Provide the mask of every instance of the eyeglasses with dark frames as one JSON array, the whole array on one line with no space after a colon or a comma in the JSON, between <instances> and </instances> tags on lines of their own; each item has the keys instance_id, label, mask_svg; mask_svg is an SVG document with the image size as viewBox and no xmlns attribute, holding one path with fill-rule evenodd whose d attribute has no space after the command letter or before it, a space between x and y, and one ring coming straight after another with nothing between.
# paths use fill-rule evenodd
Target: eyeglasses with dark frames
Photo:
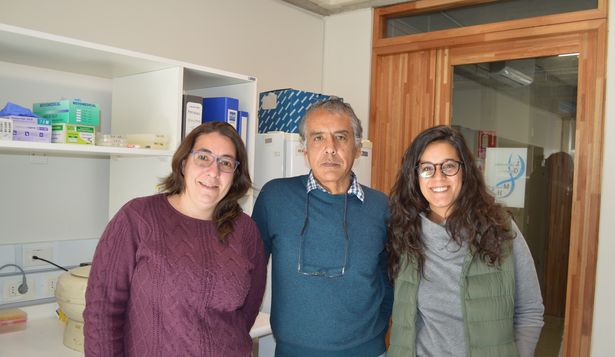
<instances>
[{"instance_id":1,"label":"eyeglasses with dark frames","mask_svg":"<svg viewBox=\"0 0 615 357\"><path fill-rule=\"evenodd\" d=\"M419 176L423 178L432 178L436 173L438 165L443 175L448 176L455 176L459 171L463 163L460 161L450 159L438 164L427 162L422 162L417 165L416 168Z\"/></svg>"},{"instance_id":2,"label":"eyeglasses with dark frames","mask_svg":"<svg viewBox=\"0 0 615 357\"><path fill-rule=\"evenodd\" d=\"M304 265L303 260L305 234L309 220L309 199L310 195L308 191L306 202L306 214L303 226L301 230L299 239L298 260L297 269L298 273L304 275L331 278L343 277L347 268L349 245L349 241L347 225L347 193L345 196L343 225L344 235L344 256L342 265L339 267L319 267L307 265Z\"/></svg>"},{"instance_id":3,"label":"eyeglasses with dark frames","mask_svg":"<svg viewBox=\"0 0 615 357\"><path fill-rule=\"evenodd\" d=\"M236 160L230 157L224 156L218 156L207 150L194 150L189 153L192 155L194 163L198 166L204 168L210 167L214 162L217 162L218 168L223 172L228 173L232 173L236 170L240 163Z\"/></svg>"}]
</instances>

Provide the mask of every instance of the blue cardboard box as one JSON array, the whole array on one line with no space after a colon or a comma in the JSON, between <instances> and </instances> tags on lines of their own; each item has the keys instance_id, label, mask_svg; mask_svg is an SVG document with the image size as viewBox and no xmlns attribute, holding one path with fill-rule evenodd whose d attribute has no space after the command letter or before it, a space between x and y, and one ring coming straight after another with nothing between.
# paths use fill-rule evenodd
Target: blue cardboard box
<instances>
[{"instance_id":1,"label":"blue cardboard box","mask_svg":"<svg viewBox=\"0 0 615 357\"><path fill-rule=\"evenodd\" d=\"M219 121L226 122L233 126L237 131L238 127L238 112L239 102L237 98L223 97L212 97L203 99L203 123L211 121Z\"/></svg>"},{"instance_id":2,"label":"blue cardboard box","mask_svg":"<svg viewBox=\"0 0 615 357\"><path fill-rule=\"evenodd\" d=\"M281 131L293 133L298 133L298 125L301 118L310 105L317 102L333 97L334 96L293 89L281 89L260 93L259 100L259 108L258 115L259 119L258 128L258 133L264 133L272 131Z\"/></svg>"}]
</instances>

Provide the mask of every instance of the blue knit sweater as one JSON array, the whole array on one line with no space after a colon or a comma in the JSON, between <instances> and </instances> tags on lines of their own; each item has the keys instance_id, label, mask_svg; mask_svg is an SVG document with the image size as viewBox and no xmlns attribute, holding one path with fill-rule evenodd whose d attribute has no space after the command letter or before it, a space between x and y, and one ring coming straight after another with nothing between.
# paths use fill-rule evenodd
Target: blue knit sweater
<instances>
[{"instance_id":1,"label":"blue knit sweater","mask_svg":"<svg viewBox=\"0 0 615 357\"><path fill-rule=\"evenodd\" d=\"M388 216L388 201L384 194L363 186L365 197L363 202L353 195L338 195L332 195L316 189L309 193L309 221L304 233L303 244L303 264L322 268L341 267L344 259L344 207L347 203L347 231L349 240L348 259L344 276L334 278L302 275L298 271L299 238L306 216L306 189L307 175L290 178L270 181L262 189L255 204L253 216L261 232L267 257L272 254L272 294L271 323L276 342L276 356L375 357L385 352L384 337L389 321L392 303L392 289L386 274L386 255L384 248L386 237L386 220Z\"/></svg>"}]
</instances>

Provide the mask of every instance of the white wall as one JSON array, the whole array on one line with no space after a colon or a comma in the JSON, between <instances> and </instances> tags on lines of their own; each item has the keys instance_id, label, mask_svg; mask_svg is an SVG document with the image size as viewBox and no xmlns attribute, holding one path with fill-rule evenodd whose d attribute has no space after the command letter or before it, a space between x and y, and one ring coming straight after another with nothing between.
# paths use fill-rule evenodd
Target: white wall
<instances>
[{"instance_id":1,"label":"white wall","mask_svg":"<svg viewBox=\"0 0 615 357\"><path fill-rule=\"evenodd\" d=\"M341 97L352 106L362 123L363 129L363 137L368 139L368 134L370 91L372 20L372 9L362 9L325 18L323 93L336 95Z\"/></svg>"},{"instance_id":2,"label":"white wall","mask_svg":"<svg viewBox=\"0 0 615 357\"><path fill-rule=\"evenodd\" d=\"M259 91L290 87L318 92L322 89L322 68L324 25L322 17L305 12L283 2L275 0L186 0L178 1L156 0L117 0L95 1L69 0L40 1L35 0L3 1L0 13L0 22L8 24L164 57L255 76L259 79Z\"/></svg>"},{"instance_id":3,"label":"white wall","mask_svg":"<svg viewBox=\"0 0 615 357\"><path fill-rule=\"evenodd\" d=\"M615 344L613 340L613 331L615 331L615 280L612 275L615 270L615 242L613 238L615 230L615 220L613 220L613 212L615 212L615 188L613 184L615 180L615 80L607 80L603 160L601 197L598 254L598 262L597 269L591 355L595 357L606 357L615 356ZM607 65L607 76L615 72L615 20L615 6L610 6L609 13L609 36L607 49L609 53Z\"/></svg>"}]
</instances>

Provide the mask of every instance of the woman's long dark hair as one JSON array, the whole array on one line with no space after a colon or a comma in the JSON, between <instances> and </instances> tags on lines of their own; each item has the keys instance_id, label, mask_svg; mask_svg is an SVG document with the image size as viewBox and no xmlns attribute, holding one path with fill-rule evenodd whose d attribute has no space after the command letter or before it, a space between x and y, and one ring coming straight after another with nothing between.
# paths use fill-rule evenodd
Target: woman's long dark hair
<instances>
[{"instance_id":1,"label":"woman's long dark hair","mask_svg":"<svg viewBox=\"0 0 615 357\"><path fill-rule=\"evenodd\" d=\"M219 240L225 244L226 238L234 229L232 224L242 211L240 206L238 200L244 196L252 184L249 173L246 148L241 138L235 129L229 124L222 122L208 122L199 126L190 132L183 140L173 156L172 163L172 172L167 177L163 179L160 185L160 190L168 195L179 194L183 193L185 189L184 177L182 171L185 161L188 159L196 141L202 135L213 133L217 133L230 139L235 148L236 154L236 160L240 163L233 175L233 182L227 194L216 206L213 213L213 220L216 225Z\"/></svg>"},{"instance_id":2,"label":"woman's long dark hair","mask_svg":"<svg viewBox=\"0 0 615 357\"><path fill-rule=\"evenodd\" d=\"M435 142L446 142L453 146L457 152L462 163L463 176L462 185L458 196L453 203L453 210L446 220L446 228L452 239L459 243L463 240L469 241L472 253L477 254L486 264L499 265L502 259L508 252L503 250L503 242L515 238L509 223L510 217L501 205L497 203L486 187L482 174L476 166L473 156L461 134L456 130L447 126L435 126L420 133L405 152L402 160L402 164L390 196L391 217L389 223L389 239L387 243L387 249L389 253L389 274L393 280L404 267L400 266L402 255L418 265L419 272L424 273L423 269L425 259L420 214L429 212L429 204L421 192L419 185L419 178L416 168L423 153L428 145Z\"/></svg>"}]
</instances>

